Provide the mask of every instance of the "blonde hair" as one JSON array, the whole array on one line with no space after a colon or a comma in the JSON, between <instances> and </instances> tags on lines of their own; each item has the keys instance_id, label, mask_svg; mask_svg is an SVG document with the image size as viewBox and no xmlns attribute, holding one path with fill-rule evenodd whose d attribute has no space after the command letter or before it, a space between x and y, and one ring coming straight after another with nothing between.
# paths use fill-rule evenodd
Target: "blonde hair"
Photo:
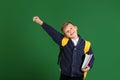
<instances>
[{"instance_id":1,"label":"blonde hair","mask_svg":"<svg viewBox=\"0 0 120 80\"><path fill-rule=\"evenodd\" d=\"M68 21L64 23L63 24L61 28L62 33L64 29L68 24L70 24L74 25L70 22Z\"/></svg>"}]
</instances>

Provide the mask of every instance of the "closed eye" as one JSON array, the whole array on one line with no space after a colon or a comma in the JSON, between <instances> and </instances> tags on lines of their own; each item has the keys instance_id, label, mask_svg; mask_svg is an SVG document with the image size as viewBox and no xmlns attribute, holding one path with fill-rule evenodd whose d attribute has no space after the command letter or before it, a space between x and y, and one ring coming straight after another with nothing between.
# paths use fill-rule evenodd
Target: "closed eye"
<instances>
[{"instance_id":1,"label":"closed eye","mask_svg":"<svg viewBox=\"0 0 120 80\"><path fill-rule=\"evenodd\" d=\"M67 30L66 33L69 33L71 31Z\"/></svg>"}]
</instances>

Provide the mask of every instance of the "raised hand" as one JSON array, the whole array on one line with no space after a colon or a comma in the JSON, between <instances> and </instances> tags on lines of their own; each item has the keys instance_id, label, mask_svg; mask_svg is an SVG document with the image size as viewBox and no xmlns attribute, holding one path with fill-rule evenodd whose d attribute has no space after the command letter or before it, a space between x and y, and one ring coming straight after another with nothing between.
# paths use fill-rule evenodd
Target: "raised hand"
<instances>
[{"instance_id":1,"label":"raised hand","mask_svg":"<svg viewBox=\"0 0 120 80\"><path fill-rule=\"evenodd\" d=\"M43 24L43 22L38 16L34 16L33 19L33 21L41 25Z\"/></svg>"}]
</instances>

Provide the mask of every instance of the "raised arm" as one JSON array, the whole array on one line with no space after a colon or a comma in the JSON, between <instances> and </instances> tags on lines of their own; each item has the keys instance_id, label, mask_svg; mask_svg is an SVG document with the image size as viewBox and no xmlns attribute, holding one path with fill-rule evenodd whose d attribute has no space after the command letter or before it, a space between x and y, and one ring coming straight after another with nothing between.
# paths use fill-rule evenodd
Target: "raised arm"
<instances>
[{"instance_id":1,"label":"raised arm","mask_svg":"<svg viewBox=\"0 0 120 80\"><path fill-rule=\"evenodd\" d=\"M33 16L33 21L41 25L43 29L47 32L58 45L61 45L61 41L64 36L60 33L57 31L52 27L44 22L37 16L35 16L34 18Z\"/></svg>"}]
</instances>

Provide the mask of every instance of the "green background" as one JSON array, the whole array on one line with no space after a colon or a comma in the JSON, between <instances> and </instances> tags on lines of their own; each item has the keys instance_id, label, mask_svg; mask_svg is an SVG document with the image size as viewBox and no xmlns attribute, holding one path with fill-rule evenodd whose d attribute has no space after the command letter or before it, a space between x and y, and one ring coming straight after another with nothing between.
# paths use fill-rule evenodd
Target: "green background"
<instances>
[{"instance_id":1,"label":"green background","mask_svg":"<svg viewBox=\"0 0 120 80\"><path fill-rule=\"evenodd\" d=\"M44 21L52 26L59 31L62 24L66 21L70 21L77 26L79 30L78 31L81 36L85 39L91 41L95 57L95 61L94 66L91 71L89 71L87 78L87 80L113 80L117 79L119 80L120 71L119 66L120 68L119 56L120 58L119 44L120 46L120 36L119 38L120 30L120 1L118 0L0 0L0 80L59 80L59 67L57 64L57 60L58 56L59 48L42 28L37 24L32 21L32 18L37 15L38 16Z\"/></svg>"}]
</instances>

